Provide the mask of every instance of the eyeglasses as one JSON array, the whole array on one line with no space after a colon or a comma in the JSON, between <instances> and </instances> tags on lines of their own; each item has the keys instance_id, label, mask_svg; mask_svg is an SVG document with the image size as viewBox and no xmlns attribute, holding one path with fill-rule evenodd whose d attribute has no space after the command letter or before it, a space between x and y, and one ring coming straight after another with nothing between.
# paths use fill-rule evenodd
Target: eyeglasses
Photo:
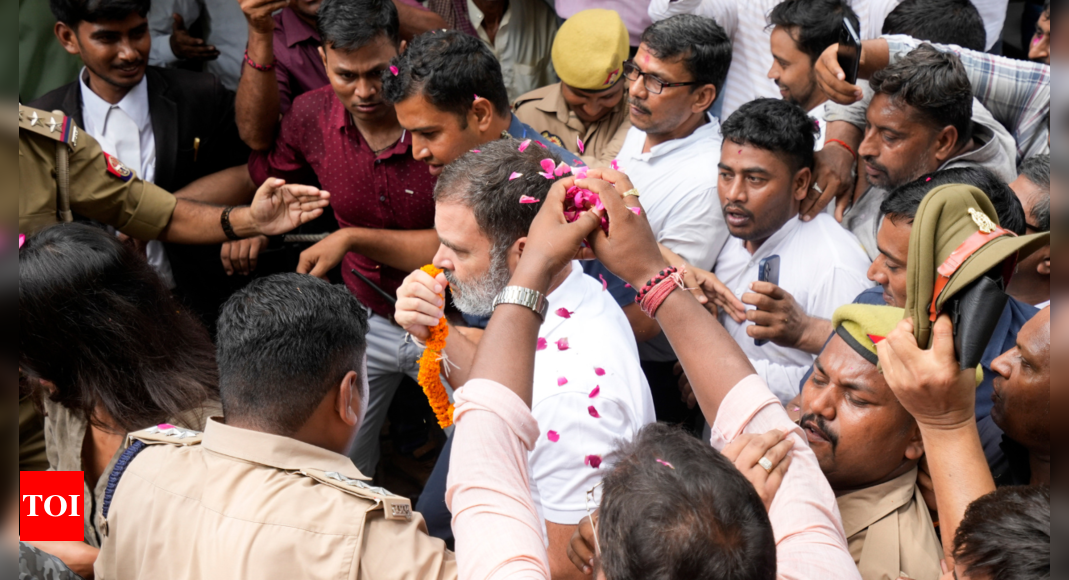
<instances>
[{"instance_id":1,"label":"eyeglasses","mask_svg":"<svg viewBox=\"0 0 1069 580\"><path fill-rule=\"evenodd\" d=\"M598 529L597 522L594 517L594 512L596 512L600 503L595 496L596 490L601 487L603 482L599 482L586 493L586 509L593 531L595 546L595 557L600 559L601 554L598 536Z\"/></svg>"},{"instance_id":2,"label":"eyeglasses","mask_svg":"<svg viewBox=\"0 0 1069 580\"><path fill-rule=\"evenodd\" d=\"M661 94L664 88L683 87L704 84L696 81L673 83L667 83L649 73L643 72L633 62L629 61L624 64L624 75L629 81L634 82L640 78L644 77L644 85L647 91L652 94Z\"/></svg>"}]
</instances>

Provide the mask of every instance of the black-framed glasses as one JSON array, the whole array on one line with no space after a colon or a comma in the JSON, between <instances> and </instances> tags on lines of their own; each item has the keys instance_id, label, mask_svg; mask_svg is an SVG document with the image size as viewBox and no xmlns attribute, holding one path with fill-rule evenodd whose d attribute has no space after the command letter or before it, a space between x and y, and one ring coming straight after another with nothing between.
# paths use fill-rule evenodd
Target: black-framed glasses
<instances>
[{"instance_id":1,"label":"black-framed glasses","mask_svg":"<svg viewBox=\"0 0 1069 580\"><path fill-rule=\"evenodd\" d=\"M635 65L632 60L624 63L624 75L629 81L634 82L640 78L644 77L644 84L647 91L652 94L661 94L664 88L668 88L690 86L704 84L696 81L687 82L668 83L649 73L644 72Z\"/></svg>"}]
</instances>

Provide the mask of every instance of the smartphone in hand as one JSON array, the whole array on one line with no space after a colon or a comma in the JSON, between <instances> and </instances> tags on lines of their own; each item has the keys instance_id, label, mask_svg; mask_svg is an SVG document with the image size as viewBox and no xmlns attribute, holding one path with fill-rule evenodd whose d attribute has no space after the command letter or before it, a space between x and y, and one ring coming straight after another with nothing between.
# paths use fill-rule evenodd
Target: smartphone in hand
<instances>
[{"instance_id":1,"label":"smartphone in hand","mask_svg":"<svg viewBox=\"0 0 1069 580\"><path fill-rule=\"evenodd\" d=\"M840 33L840 38L838 48L838 62L846 76L846 82L856 86L858 80L861 52L861 40L856 28L849 17L844 17Z\"/></svg>"},{"instance_id":2,"label":"smartphone in hand","mask_svg":"<svg viewBox=\"0 0 1069 580\"><path fill-rule=\"evenodd\" d=\"M759 264L759 276L758 280L761 282L767 282L778 286L779 284L781 259L779 255L774 255L762 260ZM755 339L755 345L760 347L768 343L769 340Z\"/></svg>"}]
</instances>

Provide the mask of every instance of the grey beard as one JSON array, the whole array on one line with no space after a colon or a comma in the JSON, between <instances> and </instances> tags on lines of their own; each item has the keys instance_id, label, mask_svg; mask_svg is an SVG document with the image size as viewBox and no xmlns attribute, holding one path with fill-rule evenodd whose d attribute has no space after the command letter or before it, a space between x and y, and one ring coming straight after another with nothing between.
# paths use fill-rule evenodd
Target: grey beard
<instances>
[{"instance_id":1,"label":"grey beard","mask_svg":"<svg viewBox=\"0 0 1069 580\"><path fill-rule=\"evenodd\" d=\"M511 277L507 262L507 251L500 251L495 247L491 252L491 261L487 272L477 279L469 282L460 282L450 270L444 273L452 289L453 302L462 313L474 316L489 317L493 311L493 301L498 294L505 289Z\"/></svg>"}]
</instances>

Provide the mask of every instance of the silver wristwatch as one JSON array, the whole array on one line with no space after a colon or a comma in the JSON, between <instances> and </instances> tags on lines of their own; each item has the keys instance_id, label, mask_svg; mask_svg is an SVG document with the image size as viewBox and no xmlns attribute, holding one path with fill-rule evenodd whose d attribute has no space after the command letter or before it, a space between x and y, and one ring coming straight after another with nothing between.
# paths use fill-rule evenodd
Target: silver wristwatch
<instances>
[{"instance_id":1,"label":"silver wristwatch","mask_svg":"<svg viewBox=\"0 0 1069 580\"><path fill-rule=\"evenodd\" d=\"M547 299L542 293L526 288L518 286L507 286L494 300L493 305L494 311L500 304L513 304L523 306L532 310L541 317L544 322L548 311L549 304Z\"/></svg>"}]
</instances>

